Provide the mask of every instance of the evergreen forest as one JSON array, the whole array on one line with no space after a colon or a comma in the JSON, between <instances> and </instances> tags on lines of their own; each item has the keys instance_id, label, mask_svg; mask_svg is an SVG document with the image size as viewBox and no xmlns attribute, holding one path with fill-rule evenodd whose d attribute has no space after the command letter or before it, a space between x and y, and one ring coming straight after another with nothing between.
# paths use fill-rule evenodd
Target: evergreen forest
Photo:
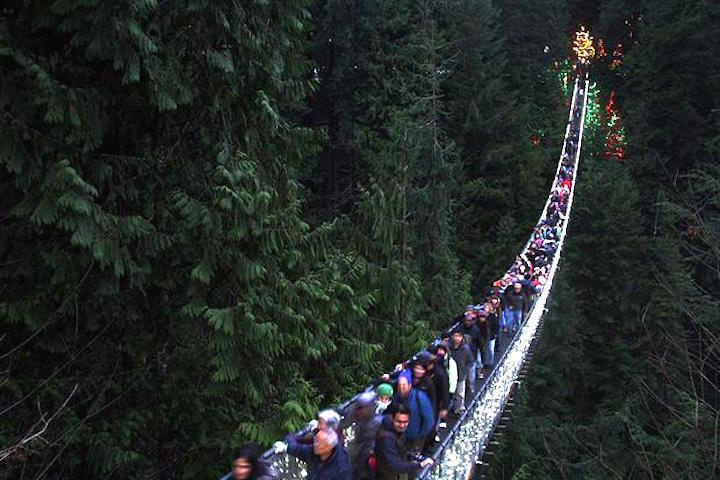
<instances>
[{"instance_id":1,"label":"evergreen forest","mask_svg":"<svg viewBox=\"0 0 720 480\"><path fill-rule=\"evenodd\" d=\"M574 78L569 58L572 35L582 23L601 41L589 71L591 90L572 220L536 353L489 474L496 479L720 478L720 3L703 0L142 0L6 0L0 7L0 479L206 479L226 474L231 452L248 441L264 447L300 428L321 409L344 401L448 327L467 304L479 302L525 243L541 211L557 166Z\"/></svg>"}]
</instances>

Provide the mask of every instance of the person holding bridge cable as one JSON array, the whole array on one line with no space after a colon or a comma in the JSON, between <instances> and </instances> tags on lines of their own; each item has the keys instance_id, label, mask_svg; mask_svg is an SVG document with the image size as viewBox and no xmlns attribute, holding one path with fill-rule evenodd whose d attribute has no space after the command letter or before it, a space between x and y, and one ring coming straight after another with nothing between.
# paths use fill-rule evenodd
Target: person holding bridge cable
<instances>
[{"instance_id":1,"label":"person holding bridge cable","mask_svg":"<svg viewBox=\"0 0 720 480\"><path fill-rule=\"evenodd\" d=\"M384 417L375 442L376 474L375 480L408 480L411 474L415 474L427 466L431 466L435 462L431 459L415 456L411 457L410 451L405 438L405 433L411 421L411 411L402 404L393 402L388 408L388 414Z\"/></svg>"},{"instance_id":2,"label":"person holding bridge cable","mask_svg":"<svg viewBox=\"0 0 720 480\"><path fill-rule=\"evenodd\" d=\"M311 445L299 443L297 436L293 435L286 436L285 441L274 442L273 448L276 454L285 452L305 462L308 467L308 480L352 480L353 476L352 468L347 451L343 445L339 443L337 431L327 427L316 432Z\"/></svg>"}]
</instances>

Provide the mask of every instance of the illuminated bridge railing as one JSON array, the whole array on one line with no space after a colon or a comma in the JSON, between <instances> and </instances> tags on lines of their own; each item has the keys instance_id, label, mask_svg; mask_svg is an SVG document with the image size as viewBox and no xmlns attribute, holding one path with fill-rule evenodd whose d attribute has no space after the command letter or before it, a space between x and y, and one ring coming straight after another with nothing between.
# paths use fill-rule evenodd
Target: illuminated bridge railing
<instances>
[{"instance_id":1,"label":"illuminated bridge railing","mask_svg":"<svg viewBox=\"0 0 720 480\"><path fill-rule=\"evenodd\" d=\"M433 452L432 456L436 461L435 465L424 470L417 478L422 479L464 479L470 471L498 422L506 399L535 335L551 289L563 246L571 211L578 168L587 99L588 81L576 79L562 151L549 196L539 218L538 224L544 220L551 201L552 189L557 185L563 157L566 152L567 141L571 135L571 127L577 108L581 108L580 133L574 159L574 171L565 219L559 223L562 230L546 281L539 295L530 310L527 319L519 329L489 375L488 379L478 391L464 413L458 420L444 439ZM308 473L303 462L287 454L275 454L273 450L267 450L262 457L275 468L282 480L305 479ZM379 383L379 379L353 398L334 408L345 421L355 401L361 394L371 390ZM354 438L354 424L344 423L343 430L346 447ZM526 253L533 238L531 234L520 254ZM445 332L453 330L462 316L461 314ZM231 478L229 474L220 480ZM300 434L309 433L301 430Z\"/></svg>"},{"instance_id":2,"label":"illuminated bridge railing","mask_svg":"<svg viewBox=\"0 0 720 480\"><path fill-rule=\"evenodd\" d=\"M572 208L578 171L587 102L588 82L587 77L583 82L576 80L566 133L561 156L561 162L571 133L571 126L578 108L580 112L578 143L574 153L574 171L565 220L561 222L562 231L546 283L531 309L527 320L517 334L464 414L458 421L445 439L435 450L432 456L436 461L434 465L426 469L417 477L422 480L467 479L499 421L509 394L535 336L549 296L561 256ZM543 220L550 199L549 198L540 220ZM557 183L557 175L560 165L553 186Z\"/></svg>"}]
</instances>

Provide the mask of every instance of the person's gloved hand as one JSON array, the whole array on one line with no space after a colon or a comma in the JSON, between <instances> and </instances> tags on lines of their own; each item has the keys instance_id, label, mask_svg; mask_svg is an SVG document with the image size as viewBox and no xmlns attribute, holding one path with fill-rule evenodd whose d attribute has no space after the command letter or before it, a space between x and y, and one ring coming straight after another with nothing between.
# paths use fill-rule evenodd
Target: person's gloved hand
<instances>
[{"instance_id":1,"label":"person's gloved hand","mask_svg":"<svg viewBox=\"0 0 720 480\"><path fill-rule=\"evenodd\" d=\"M288 446L288 444L282 441L278 441L273 444L273 449L276 455L277 454L283 453L287 452Z\"/></svg>"},{"instance_id":2,"label":"person's gloved hand","mask_svg":"<svg viewBox=\"0 0 720 480\"><path fill-rule=\"evenodd\" d=\"M312 420L307 423L307 428L312 431L316 430L318 426L318 421L315 419Z\"/></svg>"},{"instance_id":3,"label":"person's gloved hand","mask_svg":"<svg viewBox=\"0 0 720 480\"><path fill-rule=\"evenodd\" d=\"M420 464L421 467L424 468L428 466L430 466L434 464L434 460L431 458L425 458Z\"/></svg>"}]
</instances>

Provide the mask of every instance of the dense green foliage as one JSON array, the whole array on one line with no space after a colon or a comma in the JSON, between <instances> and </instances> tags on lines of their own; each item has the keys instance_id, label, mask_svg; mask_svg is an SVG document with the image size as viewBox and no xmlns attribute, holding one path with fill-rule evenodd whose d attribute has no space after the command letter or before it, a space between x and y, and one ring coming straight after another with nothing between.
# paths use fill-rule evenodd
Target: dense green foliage
<instances>
[{"instance_id":1,"label":"dense green foliage","mask_svg":"<svg viewBox=\"0 0 720 480\"><path fill-rule=\"evenodd\" d=\"M604 140L601 130L590 136L583 158L565 261L531 374L520 397L512 426L493 467L494 478L717 478L720 473L718 451L717 420L720 409L720 344L716 335L720 328L720 292L718 288L720 231L718 168L720 161L717 89L720 85L720 49L716 41L720 11L715 3L649 0L641 3L616 0L601 3L595 36L604 37L608 46L624 42L626 54L621 68L609 69L610 59L601 59L590 73L606 96L614 89L623 111L628 135L628 151L625 164L607 160L602 155Z\"/></svg>"},{"instance_id":2,"label":"dense green foliage","mask_svg":"<svg viewBox=\"0 0 720 480\"><path fill-rule=\"evenodd\" d=\"M565 12L557 1L525 18L512 2L452 0L346 2L341 0L268 2L127 0L119 2L60 0L52 3L9 1L0 10L0 314L0 478L209 478L224 471L227 451L249 440L265 445L310 418L318 408L353 394L376 373L408 354L442 326L508 264L532 225L552 174L565 110L550 63L541 46L528 53L528 42L552 45L557 59L563 56ZM529 136L544 131L541 146L530 145Z\"/></svg>"},{"instance_id":3,"label":"dense green foliage","mask_svg":"<svg viewBox=\"0 0 720 480\"><path fill-rule=\"evenodd\" d=\"M2 321L5 326L2 443L11 445L31 433L40 412L54 411L77 385L77 390L45 436L54 443L34 453L35 444L12 454L10 477L29 454L29 470L64 477L116 475L146 477L183 464L186 477L207 476L203 452L246 438L268 441L282 430L296 426L317 408L318 387L331 377L333 364L366 365L373 348L345 336L362 320L369 299L354 294L343 276L348 261L326 249L326 228L311 229L303 219L295 166L318 148L317 134L289 123L280 113L303 102L312 85L305 77L308 63L296 55L309 24L301 2L284 6L256 4L240 8L235 2L190 2L159 6L152 2L86 5L82 2L57 2L53 8L10 6L2 25L2 219ZM264 18L273 18L274 28L267 29ZM313 379L302 376L312 367Z\"/></svg>"},{"instance_id":4,"label":"dense green foliage","mask_svg":"<svg viewBox=\"0 0 720 480\"><path fill-rule=\"evenodd\" d=\"M539 212L555 165L567 110L558 81L569 33L582 18L610 45L625 43L624 65L609 70L610 58L599 60L591 73L605 101L611 89L623 111L628 137L626 164L605 159L603 130L588 131L565 258L530 380L524 386L512 430L505 440L493 473L506 478L712 478L719 475L716 420L720 409L719 275L720 213L720 87L719 8L710 2L542 0L521 4L508 0L312 0L266 1L154 0L34 2L11 0L0 9L0 399L0 478L211 478L225 471L227 451L249 440L265 445L305 422L319 408L348 397L378 373L422 344L502 271L524 241Z\"/></svg>"},{"instance_id":5,"label":"dense green foliage","mask_svg":"<svg viewBox=\"0 0 720 480\"><path fill-rule=\"evenodd\" d=\"M519 251L528 235L527 227L536 221L547 192L564 130L565 116L555 113L564 110L554 71L548 67L553 56L543 54L543 45L548 45L553 52L564 52L565 33L554 26L565 24L565 11L557 8L558 2L550 2L519 9L511 2L495 4L489 1L465 1L466 9L453 18L455 31L462 32L458 41L459 48L468 54L459 59L456 73L449 81L454 115L451 129L462 151L463 161L461 194L457 211L458 245L465 269L473 273L473 288L484 289L507 265L508 257ZM540 145L534 146L529 142L530 136L539 132L543 134Z\"/></svg>"}]
</instances>

